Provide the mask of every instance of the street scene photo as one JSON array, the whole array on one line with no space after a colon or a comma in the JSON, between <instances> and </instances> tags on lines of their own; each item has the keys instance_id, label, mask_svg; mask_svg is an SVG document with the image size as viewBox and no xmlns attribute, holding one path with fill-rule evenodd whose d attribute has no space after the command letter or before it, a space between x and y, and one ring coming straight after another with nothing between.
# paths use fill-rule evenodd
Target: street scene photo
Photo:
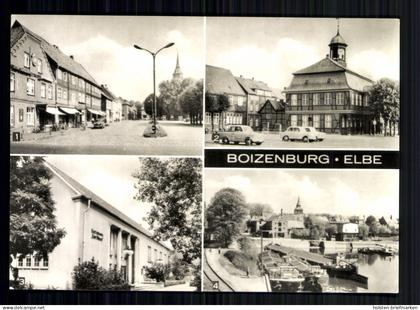
<instances>
[{"instance_id":1,"label":"street scene photo","mask_svg":"<svg viewBox=\"0 0 420 310\"><path fill-rule=\"evenodd\" d=\"M206 168L205 172L204 187L205 214L204 220L203 291L238 292L288 292L345 293L398 293L399 265L399 170L330 170L212 169Z\"/></svg>"},{"instance_id":2,"label":"street scene photo","mask_svg":"<svg viewBox=\"0 0 420 310\"><path fill-rule=\"evenodd\" d=\"M202 154L203 136L203 112L204 42L202 17L116 16L13 15L11 19L10 66L10 144L11 154L73 154L198 156Z\"/></svg>"},{"instance_id":3,"label":"street scene photo","mask_svg":"<svg viewBox=\"0 0 420 310\"><path fill-rule=\"evenodd\" d=\"M400 106L399 73L399 19L296 18L218 17L206 17L205 117L205 148L250 148L313 149L376 149L399 150L399 120Z\"/></svg>"},{"instance_id":4,"label":"street scene photo","mask_svg":"<svg viewBox=\"0 0 420 310\"><path fill-rule=\"evenodd\" d=\"M10 210L9 287L13 290L118 290L147 291L201 291L202 189L202 161L197 158L170 158L160 159L151 157L115 156L50 155L46 156L10 156Z\"/></svg>"}]
</instances>

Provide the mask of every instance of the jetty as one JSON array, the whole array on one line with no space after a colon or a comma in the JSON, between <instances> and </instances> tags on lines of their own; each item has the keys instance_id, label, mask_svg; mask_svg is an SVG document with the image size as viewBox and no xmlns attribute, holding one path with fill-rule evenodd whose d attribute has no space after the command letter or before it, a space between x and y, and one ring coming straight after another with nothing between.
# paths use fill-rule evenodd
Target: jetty
<instances>
[{"instance_id":1,"label":"jetty","mask_svg":"<svg viewBox=\"0 0 420 310\"><path fill-rule=\"evenodd\" d=\"M307 262L311 264L324 265L329 265L334 263L333 259L328 258L320 254L308 252L303 250L296 249L289 247L284 246L277 244L272 244L265 247L268 249L274 252L276 252L282 255L294 256Z\"/></svg>"}]
</instances>

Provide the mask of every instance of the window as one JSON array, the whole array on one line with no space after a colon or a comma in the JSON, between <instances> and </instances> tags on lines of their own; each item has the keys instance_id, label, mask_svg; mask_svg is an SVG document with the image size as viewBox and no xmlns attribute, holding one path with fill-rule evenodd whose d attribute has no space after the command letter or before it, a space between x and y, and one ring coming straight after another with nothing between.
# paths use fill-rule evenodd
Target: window
<instances>
[{"instance_id":1,"label":"window","mask_svg":"<svg viewBox=\"0 0 420 310\"><path fill-rule=\"evenodd\" d=\"M27 107L26 113L27 119L27 125L29 126L33 126L35 125L34 112L35 108L33 107Z\"/></svg>"},{"instance_id":2,"label":"window","mask_svg":"<svg viewBox=\"0 0 420 310\"><path fill-rule=\"evenodd\" d=\"M71 77L71 81L72 85L77 85L77 77L73 75Z\"/></svg>"},{"instance_id":3,"label":"window","mask_svg":"<svg viewBox=\"0 0 420 310\"><path fill-rule=\"evenodd\" d=\"M302 126L308 126L308 115L302 115Z\"/></svg>"},{"instance_id":4,"label":"window","mask_svg":"<svg viewBox=\"0 0 420 310\"><path fill-rule=\"evenodd\" d=\"M61 87L57 87L57 99L61 99L62 97L62 91Z\"/></svg>"},{"instance_id":5,"label":"window","mask_svg":"<svg viewBox=\"0 0 420 310\"><path fill-rule=\"evenodd\" d=\"M46 85L45 83L41 83L41 87L40 90L41 94L41 98L46 98Z\"/></svg>"},{"instance_id":6,"label":"window","mask_svg":"<svg viewBox=\"0 0 420 310\"><path fill-rule=\"evenodd\" d=\"M35 80L30 78L28 78L27 81L27 94L30 95L34 96L35 92Z\"/></svg>"},{"instance_id":7,"label":"window","mask_svg":"<svg viewBox=\"0 0 420 310\"><path fill-rule=\"evenodd\" d=\"M66 100L68 99L68 94L66 90L63 90L62 98Z\"/></svg>"},{"instance_id":8,"label":"window","mask_svg":"<svg viewBox=\"0 0 420 310\"><path fill-rule=\"evenodd\" d=\"M344 103L344 93L340 92L339 91L336 95L336 104L339 105L343 105Z\"/></svg>"},{"instance_id":9,"label":"window","mask_svg":"<svg viewBox=\"0 0 420 310\"><path fill-rule=\"evenodd\" d=\"M326 114L325 117L325 128L331 128L332 126L332 119L330 114Z\"/></svg>"},{"instance_id":10,"label":"window","mask_svg":"<svg viewBox=\"0 0 420 310\"><path fill-rule=\"evenodd\" d=\"M18 267L23 267L23 258L21 257L19 257L18 262Z\"/></svg>"},{"instance_id":11,"label":"window","mask_svg":"<svg viewBox=\"0 0 420 310\"><path fill-rule=\"evenodd\" d=\"M67 72L63 72L63 80L67 82L68 78L68 76Z\"/></svg>"},{"instance_id":12,"label":"window","mask_svg":"<svg viewBox=\"0 0 420 310\"><path fill-rule=\"evenodd\" d=\"M308 104L308 94L302 94L302 106L307 106Z\"/></svg>"},{"instance_id":13,"label":"window","mask_svg":"<svg viewBox=\"0 0 420 310\"><path fill-rule=\"evenodd\" d=\"M48 267L49 265L49 261L48 257L47 257L43 259L43 267Z\"/></svg>"},{"instance_id":14,"label":"window","mask_svg":"<svg viewBox=\"0 0 420 310\"><path fill-rule=\"evenodd\" d=\"M151 246L148 246L148 257L147 255L148 259L148 262L152 262L151 251Z\"/></svg>"},{"instance_id":15,"label":"window","mask_svg":"<svg viewBox=\"0 0 420 310\"><path fill-rule=\"evenodd\" d=\"M48 99L52 99L52 85L48 85L47 94L48 95Z\"/></svg>"},{"instance_id":16,"label":"window","mask_svg":"<svg viewBox=\"0 0 420 310\"><path fill-rule=\"evenodd\" d=\"M14 92L15 90L15 73L10 73L10 91Z\"/></svg>"},{"instance_id":17,"label":"window","mask_svg":"<svg viewBox=\"0 0 420 310\"><path fill-rule=\"evenodd\" d=\"M23 122L24 120L24 109L22 108L20 109L19 110L19 122Z\"/></svg>"},{"instance_id":18,"label":"window","mask_svg":"<svg viewBox=\"0 0 420 310\"><path fill-rule=\"evenodd\" d=\"M32 258L30 257L26 257L26 267L31 267L32 263Z\"/></svg>"},{"instance_id":19,"label":"window","mask_svg":"<svg viewBox=\"0 0 420 310\"><path fill-rule=\"evenodd\" d=\"M154 262L158 261L157 260L157 249L154 249Z\"/></svg>"},{"instance_id":20,"label":"window","mask_svg":"<svg viewBox=\"0 0 420 310\"><path fill-rule=\"evenodd\" d=\"M42 63L42 59L38 58L37 65L37 67L38 73L42 73L43 70L42 65L43 65Z\"/></svg>"},{"instance_id":21,"label":"window","mask_svg":"<svg viewBox=\"0 0 420 310\"><path fill-rule=\"evenodd\" d=\"M30 68L30 57L29 53L25 52L24 55L24 67L29 68Z\"/></svg>"},{"instance_id":22,"label":"window","mask_svg":"<svg viewBox=\"0 0 420 310\"><path fill-rule=\"evenodd\" d=\"M313 127L318 128L320 128L320 115L313 115Z\"/></svg>"},{"instance_id":23,"label":"window","mask_svg":"<svg viewBox=\"0 0 420 310\"><path fill-rule=\"evenodd\" d=\"M296 106L297 104L297 94L292 94L291 97L291 104L292 106Z\"/></svg>"},{"instance_id":24,"label":"window","mask_svg":"<svg viewBox=\"0 0 420 310\"><path fill-rule=\"evenodd\" d=\"M257 117L255 120L255 126L258 127L259 125L259 120Z\"/></svg>"},{"instance_id":25,"label":"window","mask_svg":"<svg viewBox=\"0 0 420 310\"><path fill-rule=\"evenodd\" d=\"M241 96L239 96L238 99L238 106L242 106L243 104L243 99L245 99Z\"/></svg>"},{"instance_id":26,"label":"window","mask_svg":"<svg viewBox=\"0 0 420 310\"><path fill-rule=\"evenodd\" d=\"M331 93L325 93L325 104L327 105L331 105L332 102L331 97Z\"/></svg>"},{"instance_id":27,"label":"window","mask_svg":"<svg viewBox=\"0 0 420 310\"><path fill-rule=\"evenodd\" d=\"M76 102L77 104L76 93L75 92L71 92L71 102L75 104Z\"/></svg>"},{"instance_id":28,"label":"window","mask_svg":"<svg viewBox=\"0 0 420 310\"><path fill-rule=\"evenodd\" d=\"M162 260L163 259L162 254L162 252L160 252L159 255L159 259Z\"/></svg>"},{"instance_id":29,"label":"window","mask_svg":"<svg viewBox=\"0 0 420 310\"><path fill-rule=\"evenodd\" d=\"M297 126L297 115L291 115L291 126Z\"/></svg>"},{"instance_id":30,"label":"window","mask_svg":"<svg viewBox=\"0 0 420 310\"><path fill-rule=\"evenodd\" d=\"M86 83L86 92L90 93L92 88L90 84Z\"/></svg>"},{"instance_id":31,"label":"window","mask_svg":"<svg viewBox=\"0 0 420 310\"><path fill-rule=\"evenodd\" d=\"M84 80L79 78L79 87L83 89L84 89L85 85Z\"/></svg>"},{"instance_id":32,"label":"window","mask_svg":"<svg viewBox=\"0 0 420 310\"><path fill-rule=\"evenodd\" d=\"M34 267L39 267L39 262L40 264L39 258L35 256L34 259Z\"/></svg>"},{"instance_id":33,"label":"window","mask_svg":"<svg viewBox=\"0 0 420 310\"><path fill-rule=\"evenodd\" d=\"M314 93L313 96L313 105L319 105L319 95L318 93Z\"/></svg>"},{"instance_id":34,"label":"window","mask_svg":"<svg viewBox=\"0 0 420 310\"><path fill-rule=\"evenodd\" d=\"M10 126L12 127L14 126L15 114L15 108L14 106L10 106Z\"/></svg>"},{"instance_id":35,"label":"window","mask_svg":"<svg viewBox=\"0 0 420 310\"><path fill-rule=\"evenodd\" d=\"M57 79L60 79L61 81L62 77L62 71L59 69L57 69Z\"/></svg>"}]
</instances>

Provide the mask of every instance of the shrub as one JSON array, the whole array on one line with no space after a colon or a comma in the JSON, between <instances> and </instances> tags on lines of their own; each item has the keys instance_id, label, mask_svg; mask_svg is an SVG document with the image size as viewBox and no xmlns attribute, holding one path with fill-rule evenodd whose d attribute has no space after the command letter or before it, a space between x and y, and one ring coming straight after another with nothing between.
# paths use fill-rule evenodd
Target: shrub
<instances>
[{"instance_id":1,"label":"shrub","mask_svg":"<svg viewBox=\"0 0 420 310\"><path fill-rule=\"evenodd\" d=\"M125 290L130 289L130 285L126 283L121 273L115 270L107 270L99 266L97 262L96 263L92 257L92 260L81 263L74 267L73 276L73 283L75 289L84 290Z\"/></svg>"},{"instance_id":2,"label":"shrub","mask_svg":"<svg viewBox=\"0 0 420 310\"><path fill-rule=\"evenodd\" d=\"M179 259L175 259L173 263L171 265L170 271L175 279L178 280L182 279L184 278L188 268L186 265L186 263Z\"/></svg>"},{"instance_id":3,"label":"shrub","mask_svg":"<svg viewBox=\"0 0 420 310\"><path fill-rule=\"evenodd\" d=\"M151 266L146 266L145 269L145 274L148 278L156 280L158 282L162 282L167 278L168 278L170 271L170 266L167 264L155 263Z\"/></svg>"}]
</instances>

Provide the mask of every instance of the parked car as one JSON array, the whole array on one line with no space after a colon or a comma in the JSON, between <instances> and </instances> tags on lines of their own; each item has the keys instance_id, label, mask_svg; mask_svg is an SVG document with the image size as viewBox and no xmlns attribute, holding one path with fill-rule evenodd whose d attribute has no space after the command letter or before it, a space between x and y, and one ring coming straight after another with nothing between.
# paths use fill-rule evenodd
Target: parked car
<instances>
[{"instance_id":1,"label":"parked car","mask_svg":"<svg viewBox=\"0 0 420 310\"><path fill-rule=\"evenodd\" d=\"M326 135L325 133L318 131L313 127L299 126L290 126L285 131L280 134L282 140L284 141L288 141L301 140L304 142L318 141L322 141L325 139Z\"/></svg>"},{"instance_id":2,"label":"parked car","mask_svg":"<svg viewBox=\"0 0 420 310\"><path fill-rule=\"evenodd\" d=\"M95 120L93 123L93 128L96 129L103 129L105 126L105 122L101 120Z\"/></svg>"},{"instance_id":3,"label":"parked car","mask_svg":"<svg viewBox=\"0 0 420 310\"><path fill-rule=\"evenodd\" d=\"M229 125L223 130L218 131L213 134L213 141L217 142L221 142L225 144L229 144L231 142L236 143L234 144L244 143L247 145L251 145L254 143L257 145L261 145L264 141L263 137L259 134L253 131L253 130L250 126L242 125Z\"/></svg>"}]
</instances>

